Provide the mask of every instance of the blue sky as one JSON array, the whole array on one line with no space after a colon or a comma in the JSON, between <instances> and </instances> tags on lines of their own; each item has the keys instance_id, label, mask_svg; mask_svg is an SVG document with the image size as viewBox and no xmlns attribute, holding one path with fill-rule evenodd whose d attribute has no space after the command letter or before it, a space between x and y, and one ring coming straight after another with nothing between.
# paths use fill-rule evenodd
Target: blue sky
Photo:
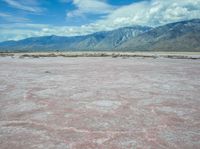
<instances>
[{"instance_id":1,"label":"blue sky","mask_svg":"<svg viewBox=\"0 0 200 149\"><path fill-rule=\"evenodd\" d=\"M0 41L11 40L17 40L29 37L36 36L58 35L67 36L82 35L104 30L110 30L121 27L134 25L157 26L172 22L196 18L200 18L200 0L137 0L0 0L0 33L1 31Z\"/></svg>"}]
</instances>

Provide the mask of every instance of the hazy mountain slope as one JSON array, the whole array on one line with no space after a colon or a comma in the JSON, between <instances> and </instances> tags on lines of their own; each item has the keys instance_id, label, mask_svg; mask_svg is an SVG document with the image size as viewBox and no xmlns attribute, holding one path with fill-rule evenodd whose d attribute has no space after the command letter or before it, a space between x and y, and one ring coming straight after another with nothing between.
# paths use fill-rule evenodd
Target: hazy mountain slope
<instances>
[{"instance_id":1,"label":"hazy mountain slope","mask_svg":"<svg viewBox=\"0 0 200 149\"><path fill-rule=\"evenodd\" d=\"M132 27L126 27L122 28L112 31L108 32L106 37L100 42L95 46L95 50L96 49L102 50L100 49L107 50L111 50L117 47L123 43L131 39L134 39L134 37L140 34L148 31L153 28L142 26L134 26Z\"/></svg>"},{"instance_id":2,"label":"hazy mountain slope","mask_svg":"<svg viewBox=\"0 0 200 149\"><path fill-rule=\"evenodd\" d=\"M53 36L35 37L17 41L11 41L0 43L0 50L3 51L55 51L59 50L64 51L71 50L69 51L82 50L112 50L118 45L134 37L139 34L151 29L150 27L134 26L132 27L127 27L105 32L98 32L93 34L82 36L67 37Z\"/></svg>"},{"instance_id":3,"label":"hazy mountain slope","mask_svg":"<svg viewBox=\"0 0 200 149\"><path fill-rule=\"evenodd\" d=\"M194 20L178 22L169 24L159 27L155 28L136 37L124 43L120 46L115 49L121 50L140 51L142 50L147 51L200 51L200 19L194 19Z\"/></svg>"},{"instance_id":4,"label":"hazy mountain slope","mask_svg":"<svg viewBox=\"0 0 200 149\"><path fill-rule=\"evenodd\" d=\"M173 23L154 28L147 27L141 26L136 26L120 28L112 31L98 32L93 34L82 36L67 37L55 36L49 36L28 38L23 40L15 41L9 41L0 43L0 51L25 51L29 52L34 51L200 51L200 19L191 20Z\"/></svg>"},{"instance_id":5,"label":"hazy mountain slope","mask_svg":"<svg viewBox=\"0 0 200 149\"><path fill-rule=\"evenodd\" d=\"M108 36L108 32L98 32L96 33L84 36L81 37L83 37L82 40L81 40L75 44L73 44L73 46L69 49L67 49L67 47L66 45L65 50L70 50L70 49L77 50L88 50L86 51L94 50L96 45L100 42L107 36Z\"/></svg>"},{"instance_id":6,"label":"hazy mountain slope","mask_svg":"<svg viewBox=\"0 0 200 149\"><path fill-rule=\"evenodd\" d=\"M68 48L73 47L74 44L76 44L84 39L85 38L80 36L78 37L70 37L52 36L45 36L41 37L36 37L28 38L23 40L6 42L0 43L0 49L2 49L10 51L53 51L60 50L67 46Z\"/></svg>"}]
</instances>

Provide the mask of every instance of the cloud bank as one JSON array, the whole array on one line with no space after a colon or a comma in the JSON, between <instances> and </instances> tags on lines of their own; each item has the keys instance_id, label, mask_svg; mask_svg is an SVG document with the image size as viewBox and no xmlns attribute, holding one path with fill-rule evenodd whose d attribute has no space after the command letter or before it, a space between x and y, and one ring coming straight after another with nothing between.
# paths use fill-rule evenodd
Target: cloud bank
<instances>
[{"instance_id":1,"label":"cloud bank","mask_svg":"<svg viewBox=\"0 0 200 149\"><path fill-rule=\"evenodd\" d=\"M120 8L115 11L108 16L106 21L112 20L112 23L123 24L140 24L152 26L156 26L161 25L172 22L177 21L188 19L199 18L200 16L200 0L183 0L179 1L175 0L169 0L165 1L161 0L154 0L150 1L145 1L134 4Z\"/></svg>"}]
</instances>

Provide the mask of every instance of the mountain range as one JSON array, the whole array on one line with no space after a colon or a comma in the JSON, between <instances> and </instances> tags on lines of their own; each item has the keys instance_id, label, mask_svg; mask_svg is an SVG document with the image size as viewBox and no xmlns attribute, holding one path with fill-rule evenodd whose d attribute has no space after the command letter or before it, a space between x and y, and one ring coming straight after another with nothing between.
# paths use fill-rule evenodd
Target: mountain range
<instances>
[{"instance_id":1,"label":"mountain range","mask_svg":"<svg viewBox=\"0 0 200 149\"><path fill-rule=\"evenodd\" d=\"M110 31L104 31L82 36L76 36L70 37L66 36L57 36L53 35L51 36L33 37L17 41L6 41L0 43L0 52L29 52L52 51L195 51L200 51L200 19L192 19L194 20L189 20L167 24L162 26L151 28L153 27L134 25L136 26L125 27Z\"/></svg>"}]
</instances>

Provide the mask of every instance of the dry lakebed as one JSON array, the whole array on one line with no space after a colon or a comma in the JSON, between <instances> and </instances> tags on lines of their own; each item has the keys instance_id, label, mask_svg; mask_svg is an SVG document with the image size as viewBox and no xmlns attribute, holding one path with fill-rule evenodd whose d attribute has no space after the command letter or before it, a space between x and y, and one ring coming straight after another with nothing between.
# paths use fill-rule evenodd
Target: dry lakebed
<instances>
[{"instance_id":1,"label":"dry lakebed","mask_svg":"<svg viewBox=\"0 0 200 149\"><path fill-rule=\"evenodd\" d=\"M10 56L0 57L0 149L200 149L200 59L181 59L161 57L115 57L45 57L35 58L24 56L23 58L15 57Z\"/></svg>"}]
</instances>

